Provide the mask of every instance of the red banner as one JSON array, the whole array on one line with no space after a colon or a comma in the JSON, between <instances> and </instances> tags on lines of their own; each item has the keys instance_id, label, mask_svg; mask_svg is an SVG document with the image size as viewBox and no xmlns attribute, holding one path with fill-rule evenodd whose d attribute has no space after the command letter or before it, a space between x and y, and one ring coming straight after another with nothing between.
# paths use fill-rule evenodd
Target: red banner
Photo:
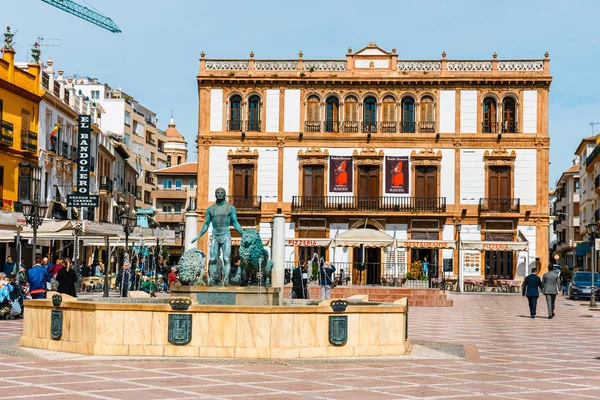
<instances>
[{"instance_id":1,"label":"red banner","mask_svg":"<svg viewBox=\"0 0 600 400\"><path fill-rule=\"evenodd\" d=\"M385 159L385 189L386 193L394 193L405 194L409 192L408 156L398 157L400 156L386 156Z\"/></svg>"},{"instance_id":2,"label":"red banner","mask_svg":"<svg viewBox=\"0 0 600 400\"><path fill-rule=\"evenodd\" d=\"M330 156L329 181L329 192L352 192L353 184L353 160L351 156Z\"/></svg>"}]
</instances>

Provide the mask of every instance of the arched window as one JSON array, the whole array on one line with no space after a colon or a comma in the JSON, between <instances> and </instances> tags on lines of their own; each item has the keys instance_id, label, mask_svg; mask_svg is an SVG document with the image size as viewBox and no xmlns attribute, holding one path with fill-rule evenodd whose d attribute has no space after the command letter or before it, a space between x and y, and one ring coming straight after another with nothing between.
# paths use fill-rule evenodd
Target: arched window
<instances>
[{"instance_id":1,"label":"arched window","mask_svg":"<svg viewBox=\"0 0 600 400\"><path fill-rule=\"evenodd\" d=\"M170 167L171 165L171 156L169 156L171 155L167 156L167 162L166 160L167 167Z\"/></svg>"},{"instance_id":2,"label":"arched window","mask_svg":"<svg viewBox=\"0 0 600 400\"><path fill-rule=\"evenodd\" d=\"M482 129L482 133L497 133L497 105L496 100L492 97L486 97L483 101L483 110Z\"/></svg>"},{"instance_id":3,"label":"arched window","mask_svg":"<svg viewBox=\"0 0 600 400\"><path fill-rule=\"evenodd\" d=\"M343 124L344 132L353 133L358 133L358 99L354 96L347 96L344 102L344 122Z\"/></svg>"},{"instance_id":4,"label":"arched window","mask_svg":"<svg viewBox=\"0 0 600 400\"><path fill-rule=\"evenodd\" d=\"M320 119L320 101L319 97L315 95L311 95L307 100L307 109L305 127L305 132L321 132Z\"/></svg>"},{"instance_id":5,"label":"arched window","mask_svg":"<svg viewBox=\"0 0 600 400\"><path fill-rule=\"evenodd\" d=\"M259 132L261 131L260 108L260 98L258 95L254 95L249 98L248 105L248 114L247 127L247 131L252 131Z\"/></svg>"},{"instance_id":6,"label":"arched window","mask_svg":"<svg viewBox=\"0 0 600 400\"><path fill-rule=\"evenodd\" d=\"M435 133L435 120L434 103L434 99L430 96L424 96L420 102L420 110L419 133Z\"/></svg>"},{"instance_id":7,"label":"arched window","mask_svg":"<svg viewBox=\"0 0 600 400\"><path fill-rule=\"evenodd\" d=\"M377 100L373 96L369 96L364 99L363 108L363 117L362 132L377 132Z\"/></svg>"},{"instance_id":8,"label":"arched window","mask_svg":"<svg viewBox=\"0 0 600 400\"><path fill-rule=\"evenodd\" d=\"M503 117L502 126L502 133L516 133L518 130L516 115L516 102L513 96L508 96L503 99L502 104L502 113Z\"/></svg>"},{"instance_id":9,"label":"arched window","mask_svg":"<svg viewBox=\"0 0 600 400\"><path fill-rule=\"evenodd\" d=\"M183 157L179 156L177 158L177 165L181 165L182 158Z\"/></svg>"},{"instance_id":10,"label":"arched window","mask_svg":"<svg viewBox=\"0 0 600 400\"><path fill-rule=\"evenodd\" d=\"M390 96L386 96L382 102L382 114L381 133L396 133L396 115L395 110L396 102L394 97Z\"/></svg>"},{"instance_id":11,"label":"arched window","mask_svg":"<svg viewBox=\"0 0 600 400\"><path fill-rule=\"evenodd\" d=\"M325 132L339 132L339 102L338 98L334 96L331 96L326 99L326 113Z\"/></svg>"},{"instance_id":12,"label":"arched window","mask_svg":"<svg viewBox=\"0 0 600 400\"><path fill-rule=\"evenodd\" d=\"M401 104L402 111L401 112L402 116L401 129L402 133L415 133L415 102L413 98L409 96L407 96L402 99Z\"/></svg>"},{"instance_id":13,"label":"arched window","mask_svg":"<svg viewBox=\"0 0 600 400\"><path fill-rule=\"evenodd\" d=\"M242 97L239 95L235 95L230 98L230 109L228 125L228 131L242 131L241 112L241 107Z\"/></svg>"}]
</instances>

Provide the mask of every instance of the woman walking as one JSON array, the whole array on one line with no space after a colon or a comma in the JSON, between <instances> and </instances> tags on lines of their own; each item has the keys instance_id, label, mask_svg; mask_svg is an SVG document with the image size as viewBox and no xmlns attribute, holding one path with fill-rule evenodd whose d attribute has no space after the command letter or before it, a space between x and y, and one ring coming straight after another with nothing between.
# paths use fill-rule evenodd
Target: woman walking
<instances>
[{"instance_id":1,"label":"woman walking","mask_svg":"<svg viewBox=\"0 0 600 400\"><path fill-rule=\"evenodd\" d=\"M65 264L66 265L59 269L55 279L58 281L58 285L57 292L69 295L73 297L77 297L76 290L77 279L77 275L73 268L71 262Z\"/></svg>"}]
</instances>

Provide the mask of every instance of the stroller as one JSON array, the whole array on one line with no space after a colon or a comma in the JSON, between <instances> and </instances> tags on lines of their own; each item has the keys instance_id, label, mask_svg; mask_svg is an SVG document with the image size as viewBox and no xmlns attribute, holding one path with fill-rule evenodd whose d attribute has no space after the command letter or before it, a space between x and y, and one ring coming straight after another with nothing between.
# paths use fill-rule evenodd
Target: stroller
<instances>
[{"instance_id":1,"label":"stroller","mask_svg":"<svg viewBox=\"0 0 600 400\"><path fill-rule=\"evenodd\" d=\"M10 320L14 318L21 318L23 313L22 298L22 292L20 284L10 283L2 288L0 291L0 320Z\"/></svg>"}]
</instances>

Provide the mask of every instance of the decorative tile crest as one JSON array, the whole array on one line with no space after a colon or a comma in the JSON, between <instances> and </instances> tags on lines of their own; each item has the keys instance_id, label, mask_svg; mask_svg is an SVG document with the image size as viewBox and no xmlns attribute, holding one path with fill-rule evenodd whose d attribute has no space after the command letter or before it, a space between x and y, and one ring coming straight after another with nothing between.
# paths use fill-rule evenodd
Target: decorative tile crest
<instances>
[{"instance_id":1,"label":"decorative tile crest","mask_svg":"<svg viewBox=\"0 0 600 400\"><path fill-rule=\"evenodd\" d=\"M206 70L249 70L249 62L241 60L237 61L206 61Z\"/></svg>"},{"instance_id":2,"label":"decorative tile crest","mask_svg":"<svg viewBox=\"0 0 600 400\"><path fill-rule=\"evenodd\" d=\"M277 71L293 71L297 70L298 65L298 61L256 61L254 65L254 70Z\"/></svg>"},{"instance_id":3,"label":"decorative tile crest","mask_svg":"<svg viewBox=\"0 0 600 400\"><path fill-rule=\"evenodd\" d=\"M501 71L543 71L544 69L543 61L499 61L498 64L498 70Z\"/></svg>"},{"instance_id":4,"label":"decorative tile crest","mask_svg":"<svg viewBox=\"0 0 600 400\"><path fill-rule=\"evenodd\" d=\"M346 71L346 61L304 61L303 66L303 70L308 71Z\"/></svg>"},{"instance_id":5,"label":"decorative tile crest","mask_svg":"<svg viewBox=\"0 0 600 400\"><path fill-rule=\"evenodd\" d=\"M447 61L447 70L450 71L466 72L487 71L492 71L492 61Z\"/></svg>"},{"instance_id":6,"label":"decorative tile crest","mask_svg":"<svg viewBox=\"0 0 600 400\"><path fill-rule=\"evenodd\" d=\"M402 71L441 71L441 62L437 61L398 61L397 66L397 70Z\"/></svg>"}]
</instances>

